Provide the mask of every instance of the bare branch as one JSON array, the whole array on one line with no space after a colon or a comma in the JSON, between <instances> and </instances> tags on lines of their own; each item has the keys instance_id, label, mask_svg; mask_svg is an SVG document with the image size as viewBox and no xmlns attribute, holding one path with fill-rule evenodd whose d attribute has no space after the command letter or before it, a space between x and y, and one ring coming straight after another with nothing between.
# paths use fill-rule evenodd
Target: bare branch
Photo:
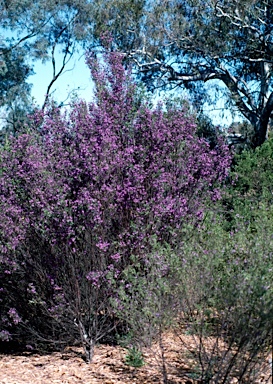
<instances>
[{"instance_id":1,"label":"bare branch","mask_svg":"<svg viewBox=\"0 0 273 384\"><path fill-rule=\"evenodd\" d=\"M47 90L44 102L42 108L43 111L48 103L48 102L50 95L50 91L53 85L57 80L60 76L62 74L65 72L64 70L66 66L70 60L73 54L74 48L72 48L72 53L71 50L71 45L72 45L69 38L67 40L61 67L57 73L56 71L55 51L58 44L59 40L63 34L69 27L75 18L77 16L74 16L67 25L63 28L61 30L56 38L54 43L52 47L51 56L52 65L53 69L53 76L47 88Z\"/></svg>"}]
</instances>

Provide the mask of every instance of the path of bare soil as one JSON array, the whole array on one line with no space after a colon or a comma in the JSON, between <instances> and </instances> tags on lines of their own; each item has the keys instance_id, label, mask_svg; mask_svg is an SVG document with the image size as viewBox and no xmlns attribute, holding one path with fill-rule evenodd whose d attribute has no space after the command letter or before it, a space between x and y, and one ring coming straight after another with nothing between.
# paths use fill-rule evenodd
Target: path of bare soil
<instances>
[{"instance_id":1,"label":"path of bare soil","mask_svg":"<svg viewBox=\"0 0 273 384\"><path fill-rule=\"evenodd\" d=\"M101 345L96 348L93 362L87 365L83 360L81 348L72 347L67 349L63 352L56 352L51 354L45 355L32 354L28 352L16 355L6 354L0 355L0 384L53 384L57 383L68 384L144 384L163 383L161 371L160 357L160 352L157 346L144 350L144 355L146 363L143 367L139 368L128 367L125 363L126 350L117 346L109 346ZM166 335L164 338L164 347L167 364L169 384L196 384L199 382L192 378L195 362L190 358L189 351L192 341L189 336L184 336L187 349L183 348L173 335ZM264 372L256 383L273 383L267 379L271 372ZM230 384L237 383L237 380L231 380Z\"/></svg>"}]
</instances>

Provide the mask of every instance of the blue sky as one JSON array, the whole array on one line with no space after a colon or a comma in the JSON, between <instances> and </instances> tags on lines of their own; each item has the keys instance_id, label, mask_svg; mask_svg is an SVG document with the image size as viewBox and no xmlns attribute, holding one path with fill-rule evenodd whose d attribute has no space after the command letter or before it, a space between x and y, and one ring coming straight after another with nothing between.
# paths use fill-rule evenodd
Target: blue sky
<instances>
[{"instance_id":1,"label":"blue sky","mask_svg":"<svg viewBox=\"0 0 273 384\"><path fill-rule=\"evenodd\" d=\"M67 95L70 94L76 93L78 97L87 101L91 101L93 97L93 85L88 67L85 63L84 50L74 56L68 64L64 73L56 81L50 91L51 95L59 104L61 103L68 104ZM34 75L29 76L28 81L32 86L32 96L35 102L38 106L42 106L49 82L52 78L52 65L50 60L42 64L42 60L38 60L34 62ZM205 105L204 109L206 113L212 120L215 125L230 125L234 121L239 121L243 119L237 115L233 117L230 112L226 107L224 98L220 97L215 105ZM56 53L56 72L61 66L63 57L61 53ZM159 96L153 99L158 100ZM160 98L164 97L161 93ZM0 126L1 124L1 117L0 119Z\"/></svg>"},{"instance_id":2,"label":"blue sky","mask_svg":"<svg viewBox=\"0 0 273 384\"><path fill-rule=\"evenodd\" d=\"M76 91L79 97L88 101L92 101L93 87L89 69L85 63L85 58L82 53L76 55L67 65L65 72L57 79L50 91L52 93L52 97L59 103L63 102L68 103L65 100L68 94ZM41 106L43 104L48 85L52 77L52 65L50 61L45 62L47 63L35 62L34 69L35 74L28 78L28 83L33 84L32 89L32 96L37 104ZM56 55L56 70L61 67L62 59L62 55Z\"/></svg>"},{"instance_id":3,"label":"blue sky","mask_svg":"<svg viewBox=\"0 0 273 384\"><path fill-rule=\"evenodd\" d=\"M78 97L90 102L93 97L93 84L91 78L89 69L85 63L85 58L83 52L76 54L68 64L65 72L60 76L51 89L52 96L59 104L62 103L67 104L70 100L66 100L68 93L72 96L73 92L77 93ZM28 82L33 85L32 90L32 95L36 103L41 107L43 103L48 85L52 76L52 65L50 61L44 63L37 61L34 66L34 70L35 74L29 77ZM241 119L237 116L233 119L230 112L225 107L225 100L221 97L215 106L211 105L205 105L205 110L212 120L215 125L229 125L233 121L237 121ZM56 71L61 66L62 60L62 56L60 53L56 58Z\"/></svg>"}]
</instances>

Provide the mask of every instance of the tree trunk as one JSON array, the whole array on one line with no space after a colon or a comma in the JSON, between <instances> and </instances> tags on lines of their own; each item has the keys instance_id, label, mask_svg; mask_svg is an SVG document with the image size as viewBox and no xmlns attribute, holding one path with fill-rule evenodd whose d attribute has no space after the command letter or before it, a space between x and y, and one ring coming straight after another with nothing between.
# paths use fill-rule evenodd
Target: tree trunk
<instances>
[{"instance_id":1,"label":"tree trunk","mask_svg":"<svg viewBox=\"0 0 273 384\"><path fill-rule=\"evenodd\" d=\"M92 338L88 338L90 339L84 343L84 348L86 361L89 365L92 362L94 354L94 344L95 344L93 339Z\"/></svg>"},{"instance_id":2,"label":"tree trunk","mask_svg":"<svg viewBox=\"0 0 273 384\"><path fill-rule=\"evenodd\" d=\"M265 115L265 117L263 114L254 126L254 136L252 142L253 147L255 148L262 145L267 139L268 137L269 120L269 116Z\"/></svg>"},{"instance_id":3,"label":"tree trunk","mask_svg":"<svg viewBox=\"0 0 273 384\"><path fill-rule=\"evenodd\" d=\"M91 363L94 355L94 351L95 341L91 336L89 336L81 320L78 320L78 322L75 321L75 325L78 327L81 339L82 346L84 350L86 362L89 363Z\"/></svg>"}]
</instances>

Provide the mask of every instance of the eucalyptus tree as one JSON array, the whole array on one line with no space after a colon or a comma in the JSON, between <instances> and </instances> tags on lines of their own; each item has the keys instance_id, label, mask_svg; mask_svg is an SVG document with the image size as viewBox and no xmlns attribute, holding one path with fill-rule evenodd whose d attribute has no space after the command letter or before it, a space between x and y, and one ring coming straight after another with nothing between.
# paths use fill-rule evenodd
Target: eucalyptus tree
<instances>
[{"instance_id":1,"label":"eucalyptus tree","mask_svg":"<svg viewBox=\"0 0 273 384\"><path fill-rule=\"evenodd\" d=\"M252 144L257 147L267 139L269 123L273 109L272 67L273 61L273 3L269 0L209 0L205 2L200 0L135 0L131 1L125 0L107 1L97 0L97 7L102 23L96 22L95 30L98 35L101 30L109 30L113 38L113 47L121 51L134 62L143 80L151 87L186 87L196 95L200 96L205 84L217 80L223 87L232 106L244 116L251 124L253 128Z\"/></svg>"},{"instance_id":2,"label":"eucalyptus tree","mask_svg":"<svg viewBox=\"0 0 273 384\"><path fill-rule=\"evenodd\" d=\"M273 43L273 4L268 0L209 0L205 2L198 0L63 0L35 1L1 0L0 5L0 87L0 104L7 104L9 99L13 102L13 95L20 95L19 88L25 96L30 93L26 80L32 69L32 60L50 60L52 65L52 76L48 81L44 106L48 103L48 97L56 81L64 71L80 43L82 47L92 49L101 43L124 53L127 58L133 61L140 77L151 88L173 88L186 87L197 100L206 92L205 84L210 84L215 88L215 81L222 85L231 106L241 113L251 124L253 128L252 146L258 146L266 140L273 107L272 71ZM59 50L63 54L62 64L57 65L56 55ZM8 70L11 57L20 59L13 60L14 69ZM113 40L106 39L107 34Z\"/></svg>"},{"instance_id":3,"label":"eucalyptus tree","mask_svg":"<svg viewBox=\"0 0 273 384\"><path fill-rule=\"evenodd\" d=\"M29 110L31 102L30 97L30 86L27 82L29 76L33 71L33 65L36 60L50 61L52 66L52 76L48 79L48 83L43 109L48 102L49 96L56 81L67 69L68 65L77 49L92 37L92 24L91 20L92 6L88 0L40 0L36 1L24 0L10 0L4 1L0 0L0 106L7 110L9 120L13 121L8 125L14 126L18 120L17 111Z\"/></svg>"}]
</instances>

